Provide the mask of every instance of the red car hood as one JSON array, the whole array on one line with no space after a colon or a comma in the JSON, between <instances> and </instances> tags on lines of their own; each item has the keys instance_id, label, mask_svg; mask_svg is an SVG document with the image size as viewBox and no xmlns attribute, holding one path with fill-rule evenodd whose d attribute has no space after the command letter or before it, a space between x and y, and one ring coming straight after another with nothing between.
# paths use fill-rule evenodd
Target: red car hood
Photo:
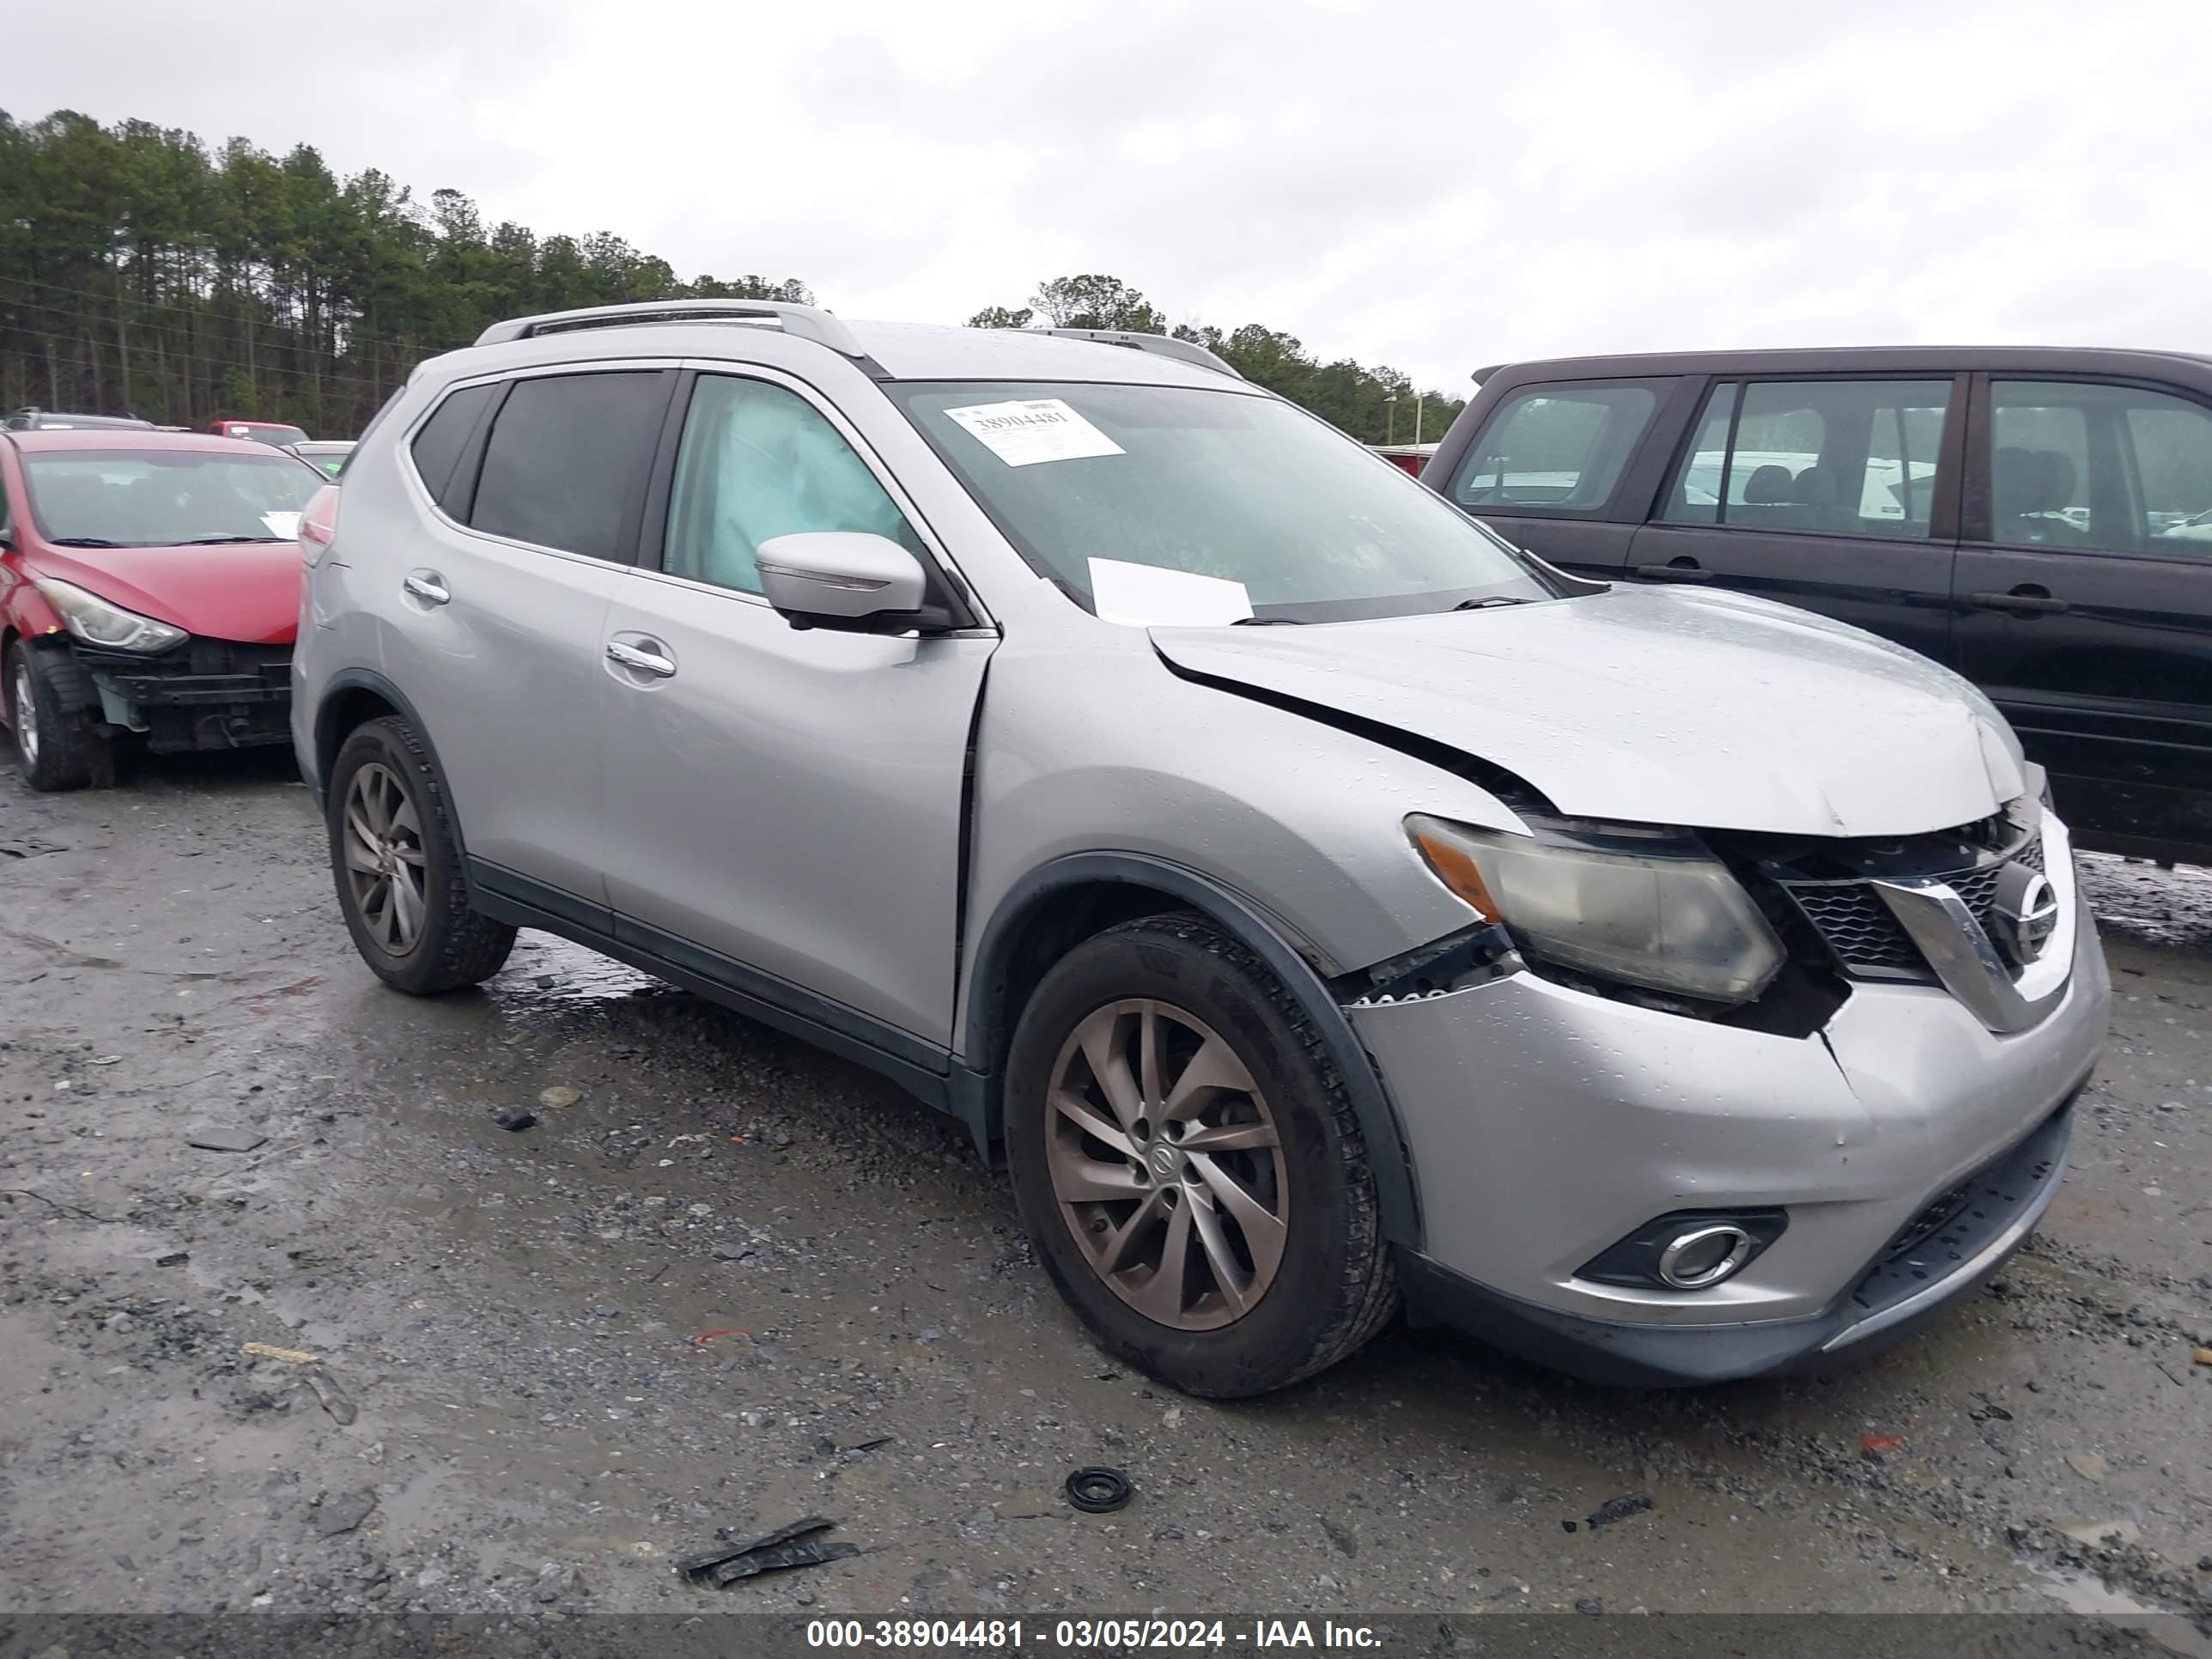
<instances>
[{"instance_id":1,"label":"red car hood","mask_svg":"<svg viewBox=\"0 0 2212 1659\"><path fill-rule=\"evenodd\" d=\"M295 639L303 563L298 543L287 541L219 545L74 549L42 546L27 562L34 575L48 575L73 583L109 602L202 636L243 643L285 644Z\"/></svg>"}]
</instances>

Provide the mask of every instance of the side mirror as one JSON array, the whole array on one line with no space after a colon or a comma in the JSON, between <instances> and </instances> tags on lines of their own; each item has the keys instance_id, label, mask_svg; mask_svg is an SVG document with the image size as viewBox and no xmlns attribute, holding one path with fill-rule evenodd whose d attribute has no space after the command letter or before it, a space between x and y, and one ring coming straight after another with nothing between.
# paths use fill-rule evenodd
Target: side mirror
<instances>
[{"instance_id":1,"label":"side mirror","mask_svg":"<svg viewBox=\"0 0 2212 1659\"><path fill-rule=\"evenodd\" d=\"M816 532L775 536L760 544L755 557L766 599L797 628L819 627L846 631L896 631L949 627L953 620L944 605L927 604L929 581L921 563L909 550L884 537L866 532Z\"/></svg>"}]
</instances>

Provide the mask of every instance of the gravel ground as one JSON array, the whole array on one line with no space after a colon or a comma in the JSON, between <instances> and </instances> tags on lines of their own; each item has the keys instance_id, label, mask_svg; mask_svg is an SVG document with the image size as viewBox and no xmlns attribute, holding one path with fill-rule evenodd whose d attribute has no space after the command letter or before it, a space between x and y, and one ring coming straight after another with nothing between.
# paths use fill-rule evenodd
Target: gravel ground
<instances>
[{"instance_id":1,"label":"gravel ground","mask_svg":"<svg viewBox=\"0 0 2212 1659\"><path fill-rule=\"evenodd\" d=\"M2072 1172L2038 1238L1990 1290L1923 1340L1835 1376L1671 1393L1606 1392L1548 1376L1451 1335L1394 1332L1352 1363L1279 1397L1226 1406L1176 1398L1090 1346L1042 1280L1004 1188L953 1127L867 1074L562 943L531 933L485 991L424 1003L384 991L357 962L337 915L311 797L279 756L146 764L116 791L45 799L0 784L0 1613L237 1609L559 1613L738 1608L872 1613L1828 1610L2154 1610L2212 1620L2212 1365L2192 1363L2212 1324L2212 874L2089 860L2119 993L2112 1050L2083 1103ZM715 1592L686 1587L670 1564L714 1540L816 1514L860 1554ZM1073 1514L1060 1482L1090 1462L1127 1468L1139 1496L1118 1515ZM264 1139L247 1152L194 1147L212 1129ZM539 1121L513 1133L494 1116L520 1108Z\"/></svg>"}]
</instances>

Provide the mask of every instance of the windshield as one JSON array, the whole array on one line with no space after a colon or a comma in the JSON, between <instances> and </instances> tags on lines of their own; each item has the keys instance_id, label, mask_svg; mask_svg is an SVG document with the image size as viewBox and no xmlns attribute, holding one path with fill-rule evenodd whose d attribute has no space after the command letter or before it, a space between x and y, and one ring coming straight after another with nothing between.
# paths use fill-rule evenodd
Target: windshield
<instances>
[{"instance_id":1,"label":"windshield","mask_svg":"<svg viewBox=\"0 0 2212 1659\"><path fill-rule=\"evenodd\" d=\"M1228 390L1118 385L967 383L896 385L887 388L1029 562L1102 617L1121 622L1331 621L1443 611L1470 601L1554 598L1554 589L1510 546L1406 475L1316 419L1279 400Z\"/></svg>"},{"instance_id":2,"label":"windshield","mask_svg":"<svg viewBox=\"0 0 2212 1659\"><path fill-rule=\"evenodd\" d=\"M322 482L317 471L290 457L275 453L81 450L22 455L31 514L46 540L62 545L161 545L222 540L289 540L295 535L299 514Z\"/></svg>"}]
</instances>

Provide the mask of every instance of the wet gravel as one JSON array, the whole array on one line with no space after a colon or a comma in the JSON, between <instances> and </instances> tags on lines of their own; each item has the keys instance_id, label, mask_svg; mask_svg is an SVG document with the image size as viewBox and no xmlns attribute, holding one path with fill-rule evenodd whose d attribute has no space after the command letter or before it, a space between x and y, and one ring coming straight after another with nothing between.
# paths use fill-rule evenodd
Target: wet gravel
<instances>
[{"instance_id":1,"label":"wet gravel","mask_svg":"<svg viewBox=\"0 0 2212 1659\"><path fill-rule=\"evenodd\" d=\"M1553 1377L1443 1334L1394 1332L1352 1363L1281 1396L1224 1406L1175 1397L1091 1348L1042 1280L1005 1188L953 1127L867 1074L556 940L531 934L485 991L422 1003L383 990L356 962L336 915L311 798L277 757L146 765L115 792L40 799L0 780L0 1611L574 1612L715 1607L976 1613L1279 1611L2158 1609L2212 1619L2212 874L2089 860L2118 993L2112 1048L2082 1105L2073 1170L2039 1237L1993 1286L1923 1340L1834 1376L1670 1393L1611 1393ZM715 1591L681 1583L674 1559L818 1513L857 1556ZM1137 1495L1114 1514L1074 1512L1061 1482L1089 1463L1127 1469ZM234 1131L236 1152L188 1144L205 1129Z\"/></svg>"}]
</instances>

